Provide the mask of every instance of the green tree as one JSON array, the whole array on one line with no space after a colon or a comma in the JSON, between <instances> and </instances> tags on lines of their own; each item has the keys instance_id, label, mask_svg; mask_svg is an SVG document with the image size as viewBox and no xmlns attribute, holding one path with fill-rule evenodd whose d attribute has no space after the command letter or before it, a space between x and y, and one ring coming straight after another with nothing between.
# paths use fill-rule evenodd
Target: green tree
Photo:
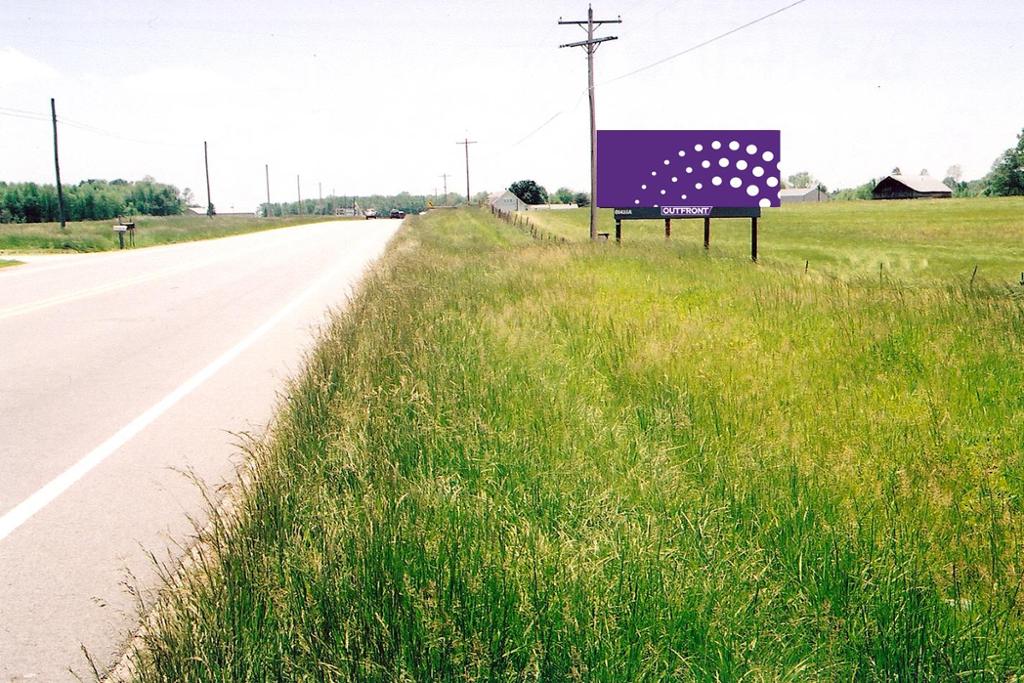
<instances>
[{"instance_id":1,"label":"green tree","mask_svg":"<svg viewBox=\"0 0 1024 683\"><path fill-rule=\"evenodd\" d=\"M787 186L793 188L810 188L816 186L816 179L808 172L802 171L787 177Z\"/></svg>"},{"instance_id":2,"label":"green tree","mask_svg":"<svg viewBox=\"0 0 1024 683\"><path fill-rule=\"evenodd\" d=\"M590 197L589 193L583 192L577 192L573 197L573 203L580 207L584 207L589 206L590 202Z\"/></svg>"},{"instance_id":3,"label":"green tree","mask_svg":"<svg viewBox=\"0 0 1024 683\"><path fill-rule=\"evenodd\" d=\"M1024 130L1018 135L1016 146L1008 149L994 162L992 169L987 178L987 185L986 194L993 196L1009 196L1024 195Z\"/></svg>"},{"instance_id":4,"label":"green tree","mask_svg":"<svg viewBox=\"0 0 1024 683\"><path fill-rule=\"evenodd\" d=\"M573 203L574 194L573 191L566 187L560 187L555 192L554 197L558 203L566 204Z\"/></svg>"},{"instance_id":5,"label":"green tree","mask_svg":"<svg viewBox=\"0 0 1024 683\"><path fill-rule=\"evenodd\" d=\"M548 193L544 187L539 185L535 181L526 179L512 183L508 189L521 200L527 204L540 204L547 203L548 199Z\"/></svg>"},{"instance_id":6,"label":"green tree","mask_svg":"<svg viewBox=\"0 0 1024 683\"><path fill-rule=\"evenodd\" d=\"M871 179L865 183L854 188L846 188L838 190L831 194L832 198L839 200L860 200L871 199L873 190L877 183L876 179Z\"/></svg>"}]
</instances>

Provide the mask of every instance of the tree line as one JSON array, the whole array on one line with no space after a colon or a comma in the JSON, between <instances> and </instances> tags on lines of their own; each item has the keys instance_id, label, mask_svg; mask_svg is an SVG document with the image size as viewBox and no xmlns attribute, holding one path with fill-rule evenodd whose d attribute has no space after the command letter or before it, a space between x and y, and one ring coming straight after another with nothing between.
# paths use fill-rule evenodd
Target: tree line
<instances>
[{"instance_id":1,"label":"tree line","mask_svg":"<svg viewBox=\"0 0 1024 683\"><path fill-rule=\"evenodd\" d=\"M413 195L404 191L394 195L384 195L340 196L332 195L322 198L302 199L301 212L299 201L287 202L261 203L258 214L265 217L278 217L296 215L336 215L349 211L364 212L372 208L379 213L386 213L395 208L410 214L424 211L432 206L453 206L465 204L465 197L453 192L446 195Z\"/></svg>"},{"instance_id":2,"label":"tree line","mask_svg":"<svg viewBox=\"0 0 1024 683\"><path fill-rule=\"evenodd\" d=\"M567 204L575 204L581 207L589 205L589 194L584 192L576 192L566 187L560 187L552 194L543 186L530 179L524 179L513 183L509 186L508 190L518 197L523 202L531 205L552 203Z\"/></svg>"},{"instance_id":3,"label":"tree line","mask_svg":"<svg viewBox=\"0 0 1024 683\"><path fill-rule=\"evenodd\" d=\"M982 178L966 181L962 179L960 165L954 165L948 168L942 182L951 189L954 197L1007 196L1024 196L1024 129L1017 137L1016 145L1007 149L994 161L989 173ZM873 189L882 178L874 178L854 188L845 188L831 193L831 197L837 199L871 199ZM815 182L810 174L803 172L789 178L791 187L813 187L813 184L794 184L794 182ZM901 169L895 168L892 173L897 176ZM928 175L927 170L923 169L919 175Z\"/></svg>"},{"instance_id":4,"label":"tree line","mask_svg":"<svg viewBox=\"0 0 1024 683\"><path fill-rule=\"evenodd\" d=\"M186 207L185 197L174 186L157 182L150 176L138 181L116 179L111 181L92 179L83 181L75 185L63 185L65 220L72 221L105 220L120 216L143 215L164 216L182 214ZM27 182L11 183L0 181L0 223L36 223L61 221L56 185Z\"/></svg>"}]
</instances>

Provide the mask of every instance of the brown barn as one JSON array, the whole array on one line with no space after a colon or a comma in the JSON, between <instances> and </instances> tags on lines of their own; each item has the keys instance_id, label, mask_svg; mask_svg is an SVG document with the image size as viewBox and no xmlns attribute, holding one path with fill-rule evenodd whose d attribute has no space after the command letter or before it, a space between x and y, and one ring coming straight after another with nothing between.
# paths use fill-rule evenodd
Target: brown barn
<instances>
[{"instance_id":1,"label":"brown barn","mask_svg":"<svg viewBox=\"0 0 1024 683\"><path fill-rule=\"evenodd\" d=\"M952 190L936 178L926 175L889 175L875 186L872 192L872 199L907 199L930 198L952 198Z\"/></svg>"}]
</instances>

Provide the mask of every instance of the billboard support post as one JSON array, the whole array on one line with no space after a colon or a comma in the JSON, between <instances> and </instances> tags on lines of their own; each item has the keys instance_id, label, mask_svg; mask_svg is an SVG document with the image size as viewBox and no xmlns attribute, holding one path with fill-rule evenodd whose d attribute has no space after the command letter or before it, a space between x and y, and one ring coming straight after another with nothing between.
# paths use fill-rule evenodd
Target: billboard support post
<instances>
[{"instance_id":1,"label":"billboard support post","mask_svg":"<svg viewBox=\"0 0 1024 683\"><path fill-rule=\"evenodd\" d=\"M758 258L757 237L758 217L751 217L751 258L753 262L757 262Z\"/></svg>"}]
</instances>

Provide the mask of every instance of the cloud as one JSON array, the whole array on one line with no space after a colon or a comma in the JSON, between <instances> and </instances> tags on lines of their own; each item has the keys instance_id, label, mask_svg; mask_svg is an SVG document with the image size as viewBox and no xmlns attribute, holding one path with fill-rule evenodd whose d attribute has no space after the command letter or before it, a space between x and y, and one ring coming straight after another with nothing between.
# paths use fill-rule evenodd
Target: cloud
<instances>
[{"instance_id":1,"label":"cloud","mask_svg":"<svg viewBox=\"0 0 1024 683\"><path fill-rule=\"evenodd\" d=\"M12 47L2 47L0 51L0 85L14 85L54 79L59 76L58 72L50 66L27 55Z\"/></svg>"}]
</instances>

